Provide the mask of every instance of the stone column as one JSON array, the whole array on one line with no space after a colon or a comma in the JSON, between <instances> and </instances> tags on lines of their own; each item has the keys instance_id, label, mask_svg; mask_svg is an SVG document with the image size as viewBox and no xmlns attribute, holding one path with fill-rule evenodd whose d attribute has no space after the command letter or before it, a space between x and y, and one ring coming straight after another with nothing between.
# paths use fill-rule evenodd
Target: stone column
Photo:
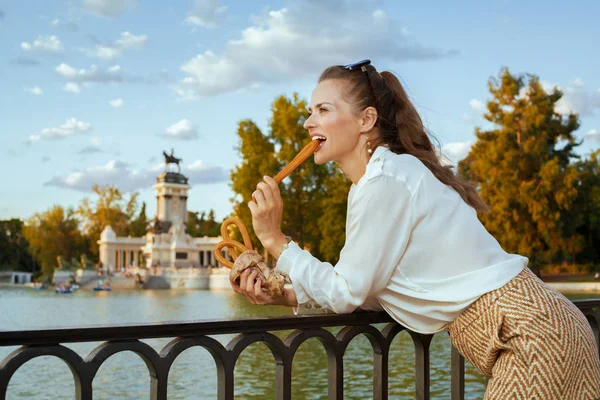
<instances>
[{"instance_id":1,"label":"stone column","mask_svg":"<svg viewBox=\"0 0 600 400\"><path fill-rule=\"evenodd\" d=\"M187 196L180 196L180 210L181 220L184 224L187 223L187 207L186 203L187 199Z\"/></svg>"},{"instance_id":2,"label":"stone column","mask_svg":"<svg viewBox=\"0 0 600 400\"><path fill-rule=\"evenodd\" d=\"M165 194L164 196L165 206L164 208L165 212L165 220L167 221L171 221L171 200L172 196L170 195Z\"/></svg>"},{"instance_id":3,"label":"stone column","mask_svg":"<svg viewBox=\"0 0 600 400\"><path fill-rule=\"evenodd\" d=\"M140 267L139 258L139 251L135 251L134 254L134 262L136 266Z\"/></svg>"}]
</instances>

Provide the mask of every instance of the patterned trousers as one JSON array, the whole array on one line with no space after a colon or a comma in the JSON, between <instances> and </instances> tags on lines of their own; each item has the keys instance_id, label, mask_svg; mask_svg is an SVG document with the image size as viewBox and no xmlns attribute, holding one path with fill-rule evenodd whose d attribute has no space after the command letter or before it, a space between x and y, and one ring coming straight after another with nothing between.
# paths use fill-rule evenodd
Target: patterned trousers
<instances>
[{"instance_id":1,"label":"patterned trousers","mask_svg":"<svg viewBox=\"0 0 600 400\"><path fill-rule=\"evenodd\" d=\"M545 284L526 267L522 272L504 286L484 295L463 312L448 328L451 341L461 354L489 379L484 399L513 399L590 400L600 398L600 359L596 341L588 321L575 305L562 295Z\"/></svg>"}]
</instances>

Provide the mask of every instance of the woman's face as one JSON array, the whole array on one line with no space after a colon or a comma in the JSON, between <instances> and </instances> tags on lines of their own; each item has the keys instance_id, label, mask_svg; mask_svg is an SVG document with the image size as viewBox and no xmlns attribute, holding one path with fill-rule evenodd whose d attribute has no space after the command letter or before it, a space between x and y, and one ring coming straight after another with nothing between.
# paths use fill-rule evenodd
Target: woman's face
<instances>
[{"instance_id":1,"label":"woman's face","mask_svg":"<svg viewBox=\"0 0 600 400\"><path fill-rule=\"evenodd\" d=\"M325 80L318 84L312 94L309 110L310 114L309 118L305 121L304 126L309 132L310 138L321 137L325 139L316 150L314 156L315 163L320 165L330 161L335 161L341 164L360 154L360 135L361 125L360 118L355 115L352 107L343 97L343 89L345 82L341 80Z\"/></svg>"}]
</instances>

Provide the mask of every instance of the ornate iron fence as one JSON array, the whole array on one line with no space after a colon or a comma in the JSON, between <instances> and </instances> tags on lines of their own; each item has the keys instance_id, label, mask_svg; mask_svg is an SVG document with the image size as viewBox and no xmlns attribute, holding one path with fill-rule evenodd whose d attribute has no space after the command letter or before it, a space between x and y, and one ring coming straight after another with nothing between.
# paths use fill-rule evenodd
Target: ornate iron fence
<instances>
[{"instance_id":1,"label":"ornate iron fence","mask_svg":"<svg viewBox=\"0 0 600 400\"><path fill-rule=\"evenodd\" d=\"M430 399L430 356L429 349L433 336L415 333L394 322L385 312L358 312L344 315L325 315L293 316L192 322L110 326L100 326L0 332L0 346L21 346L5 358L0 365L0 400L5 400L9 382L16 370L31 359L42 356L54 356L63 360L73 372L77 400L89 400L93 399L92 382L100 367L110 356L123 351L132 351L141 357L147 366L151 381L150 396L151 400L166 400L169 370L179 354L192 347L199 346L207 350L215 360L217 371L217 395L219 400L230 400L234 398L234 368L240 354L250 345L257 342L264 342L272 353L276 364L275 387L276 399L291 399L292 363L296 351L302 343L311 338L317 338L325 348L328 367L328 399L343 399L343 358L345 350L353 338L362 334L368 338L373 350L373 399L388 399L388 366L390 345L397 334L406 330L410 335L415 345L415 394L417 399ZM464 399L464 360L453 346L451 354L451 400ZM598 346L600 347L600 299L573 301L587 318L594 332ZM103 342L84 359L63 343ZM140 339L175 338L158 353ZM225 346L211 336L223 334L238 334ZM270 332L293 330L283 341ZM343 327L335 336L325 327ZM381 330L372 325L381 323L385 324Z\"/></svg>"}]
</instances>

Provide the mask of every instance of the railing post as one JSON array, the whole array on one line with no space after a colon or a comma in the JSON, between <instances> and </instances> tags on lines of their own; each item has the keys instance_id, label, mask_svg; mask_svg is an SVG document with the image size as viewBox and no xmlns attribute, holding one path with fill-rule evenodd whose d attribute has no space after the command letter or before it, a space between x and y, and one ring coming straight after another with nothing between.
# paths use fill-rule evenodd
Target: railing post
<instances>
[{"instance_id":1,"label":"railing post","mask_svg":"<svg viewBox=\"0 0 600 400\"><path fill-rule=\"evenodd\" d=\"M338 346L335 351L336 354L328 355L328 400L343 400L343 355L340 351Z\"/></svg>"},{"instance_id":2,"label":"railing post","mask_svg":"<svg viewBox=\"0 0 600 400\"><path fill-rule=\"evenodd\" d=\"M219 366L217 363L217 400L234 400L234 374L235 360L233 355L228 352L224 356L223 365Z\"/></svg>"},{"instance_id":3,"label":"railing post","mask_svg":"<svg viewBox=\"0 0 600 400\"><path fill-rule=\"evenodd\" d=\"M167 400L168 378L168 374L161 373L157 373L155 376L151 374L150 393L150 400Z\"/></svg>"},{"instance_id":4,"label":"railing post","mask_svg":"<svg viewBox=\"0 0 600 400\"><path fill-rule=\"evenodd\" d=\"M77 400L93 400L93 393L92 389L93 379L86 375L80 377L80 379L75 382L76 395L75 398Z\"/></svg>"},{"instance_id":5,"label":"railing post","mask_svg":"<svg viewBox=\"0 0 600 400\"><path fill-rule=\"evenodd\" d=\"M284 357L283 361L277 363L276 368L275 381L276 379L275 392L275 396L276 400L287 400L291 399L292 366L292 359L289 357Z\"/></svg>"},{"instance_id":6,"label":"railing post","mask_svg":"<svg viewBox=\"0 0 600 400\"><path fill-rule=\"evenodd\" d=\"M455 347L454 345L451 345L451 400L464 400L465 382L464 376L465 370L464 358Z\"/></svg>"},{"instance_id":7,"label":"railing post","mask_svg":"<svg viewBox=\"0 0 600 400\"><path fill-rule=\"evenodd\" d=\"M411 333L415 346L415 366L416 400L430 400L430 357L429 348L433 335L415 334Z\"/></svg>"},{"instance_id":8,"label":"railing post","mask_svg":"<svg viewBox=\"0 0 600 400\"><path fill-rule=\"evenodd\" d=\"M375 352L374 355L373 382L373 396L374 400L388 400L388 382L389 360L389 346L386 347L381 349L381 354Z\"/></svg>"}]
</instances>

